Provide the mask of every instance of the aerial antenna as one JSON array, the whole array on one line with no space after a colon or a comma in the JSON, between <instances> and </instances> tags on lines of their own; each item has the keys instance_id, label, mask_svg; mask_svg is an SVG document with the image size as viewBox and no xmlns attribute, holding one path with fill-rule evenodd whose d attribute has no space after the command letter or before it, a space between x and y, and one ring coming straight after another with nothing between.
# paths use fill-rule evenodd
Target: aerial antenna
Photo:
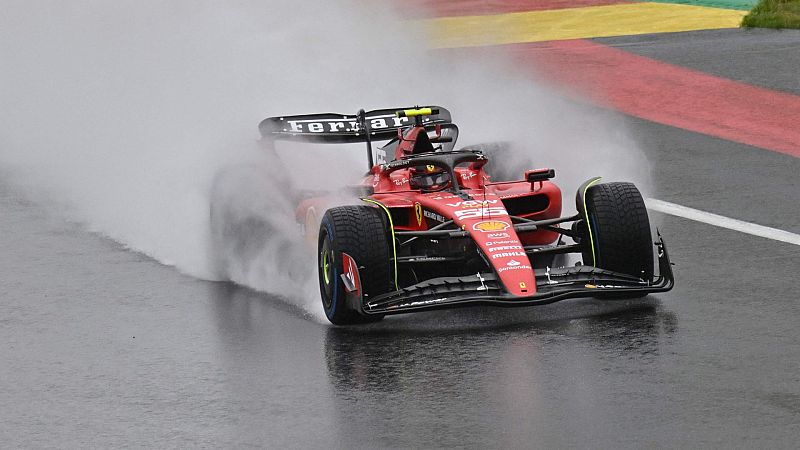
<instances>
[{"instance_id":1,"label":"aerial antenna","mask_svg":"<svg viewBox=\"0 0 800 450\"><path fill-rule=\"evenodd\" d=\"M480 177L483 179L481 184L483 196L483 201L481 207L481 219L484 220L483 213L484 209L487 205L486 200L486 185L487 177L485 176ZM491 219L491 213L489 209L489 219Z\"/></svg>"}]
</instances>

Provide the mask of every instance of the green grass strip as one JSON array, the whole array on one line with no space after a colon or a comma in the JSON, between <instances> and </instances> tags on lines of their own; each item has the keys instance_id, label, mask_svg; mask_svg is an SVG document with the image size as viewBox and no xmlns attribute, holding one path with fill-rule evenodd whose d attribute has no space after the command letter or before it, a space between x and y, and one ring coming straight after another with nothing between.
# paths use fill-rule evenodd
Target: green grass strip
<instances>
[{"instance_id":1,"label":"green grass strip","mask_svg":"<svg viewBox=\"0 0 800 450\"><path fill-rule=\"evenodd\" d=\"M760 0L756 6L743 18L742 27L772 28L777 29L787 28L800 29L800 0Z\"/></svg>"},{"instance_id":2,"label":"green grass strip","mask_svg":"<svg viewBox=\"0 0 800 450\"><path fill-rule=\"evenodd\" d=\"M642 0L648 2L682 4L696 6L714 7L717 8L743 10L749 10L755 6L758 0Z\"/></svg>"}]
</instances>

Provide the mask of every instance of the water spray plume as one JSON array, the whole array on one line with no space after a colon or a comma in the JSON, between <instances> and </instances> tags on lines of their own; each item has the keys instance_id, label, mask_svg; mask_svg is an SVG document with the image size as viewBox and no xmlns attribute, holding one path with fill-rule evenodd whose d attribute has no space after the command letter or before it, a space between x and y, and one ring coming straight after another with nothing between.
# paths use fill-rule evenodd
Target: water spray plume
<instances>
[{"instance_id":1,"label":"water spray plume","mask_svg":"<svg viewBox=\"0 0 800 450\"><path fill-rule=\"evenodd\" d=\"M521 175L526 167L553 167L559 169L559 181L566 193L589 175L600 174L641 183L646 180L647 164L616 118L567 101L518 72L500 56L473 58L427 51L421 28L400 18L382 2L334 1L179 1L160 2L84 0L75 2L6 0L0 20L0 172L24 192L55 205L72 220L190 275L211 280L224 277L260 290L280 293L320 317L314 253L297 253L301 239L286 181L297 189L337 188L357 182L364 169L362 146L354 151L361 159L341 156L330 146L327 154L292 149L282 157L288 170L274 174L275 165L256 143L256 126L263 117L318 112L354 113L360 109L439 103L451 110L462 131L460 145L503 140L511 144L506 158ZM273 227L261 247L220 249L211 243L211 204L223 204L236 214L269 220ZM219 259L227 259L227 266L220 272Z\"/></svg>"}]
</instances>

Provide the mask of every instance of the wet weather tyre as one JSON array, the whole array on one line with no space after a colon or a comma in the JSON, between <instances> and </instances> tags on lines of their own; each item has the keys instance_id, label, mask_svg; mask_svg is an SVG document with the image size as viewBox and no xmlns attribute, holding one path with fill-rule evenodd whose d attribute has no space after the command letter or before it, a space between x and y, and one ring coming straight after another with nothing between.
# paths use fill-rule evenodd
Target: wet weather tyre
<instances>
[{"instance_id":1,"label":"wet weather tyre","mask_svg":"<svg viewBox=\"0 0 800 450\"><path fill-rule=\"evenodd\" d=\"M625 182L615 182L594 185L588 189L585 200L590 236L584 239L583 259L586 264L593 262L594 266L648 280L653 279L653 246L648 214L643 198L634 184Z\"/></svg>"},{"instance_id":2,"label":"wet weather tyre","mask_svg":"<svg viewBox=\"0 0 800 450\"><path fill-rule=\"evenodd\" d=\"M343 270L342 254L346 253L354 259L359 269L359 275L363 296L366 298L388 292L393 289L391 255L392 249L384 211L374 207L357 205L336 207L328 210L323 217L320 226L318 245L318 276L323 308L329 321L337 325L344 325L370 322L382 319L382 316L364 316L352 305L348 303L344 283L341 277Z\"/></svg>"}]
</instances>

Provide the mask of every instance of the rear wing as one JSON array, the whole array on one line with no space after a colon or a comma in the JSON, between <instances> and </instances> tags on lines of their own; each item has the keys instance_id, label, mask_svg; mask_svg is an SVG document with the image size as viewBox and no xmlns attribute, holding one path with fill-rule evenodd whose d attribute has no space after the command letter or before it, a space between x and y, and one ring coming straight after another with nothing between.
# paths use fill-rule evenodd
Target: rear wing
<instances>
[{"instance_id":1,"label":"rear wing","mask_svg":"<svg viewBox=\"0 0 800 450\"><path fill-rule=\"evenodd\" d=\"M366 112L365 117L369 136L364 132L356 114L350 115L326 113L265 118L259 125L259 130L263 139L268 140L297 140L306 142L337 143L368 142L372 140L380 140L391 139L397 136L398 129L415 125L415 119L408 117L398 117L395 111L412 109L409 107L403 108L379 109ZM451 114L447 109L437 106L428 106L435 114L426 115L420 119L426 128L441 124L451 124Z\"/></svg>"}]
</instances>

